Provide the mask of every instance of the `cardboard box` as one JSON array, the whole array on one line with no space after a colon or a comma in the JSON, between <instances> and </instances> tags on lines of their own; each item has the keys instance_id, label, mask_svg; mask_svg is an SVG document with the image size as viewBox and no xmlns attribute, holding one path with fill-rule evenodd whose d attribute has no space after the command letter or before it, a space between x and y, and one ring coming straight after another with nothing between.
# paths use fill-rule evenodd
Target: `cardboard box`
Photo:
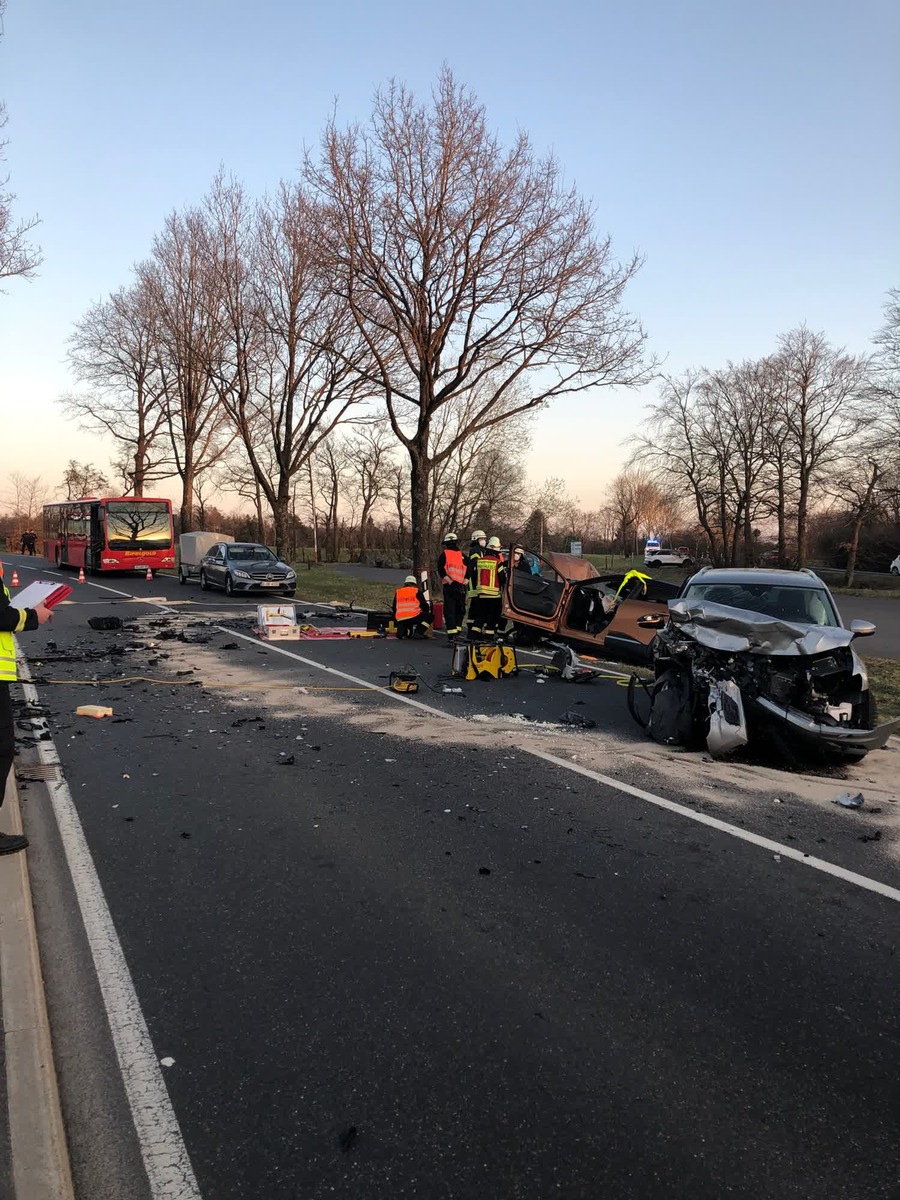
<instances>
[{"instance_id":1,"label":"cardboard box","mask_svg":"<svg viewBox=\"0 0 900 1200\"><path fill-rule=\"evenodd\" d=\"M300 640L300 632L296 617L296 608L292 603L281 605L259 605L257 611L257 625L260 637L264 640Z\"/></svg>"}]
</instances>

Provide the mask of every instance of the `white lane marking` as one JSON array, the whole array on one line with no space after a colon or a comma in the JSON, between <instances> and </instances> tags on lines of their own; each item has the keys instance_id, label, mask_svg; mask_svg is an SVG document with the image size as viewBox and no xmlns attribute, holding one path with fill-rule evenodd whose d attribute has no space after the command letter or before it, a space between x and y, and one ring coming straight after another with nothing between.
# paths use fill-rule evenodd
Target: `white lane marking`
<instances>
[{"instance_id":1,"label":"white lane marking","mask_svg":"<svg viewBox=\"0 0 900 1200\"><path fill-rule=\"evenodd\" d=\"M525 747L526 752L555 765L563 767L601 784L611 787L654 805L779 855L783 858L788 858L900 903L900 890L798 850L672 801L540 750Z\"/></svg>"},{"instance_id":2,"label":"white lane marking","mask_svg":"<svg viewBox=\"0 0 900 1200\"><path fill-rule=\"evenodd\" d=\"M201 1195L132 980L68 784L62 779L47 784L93 959L112 1036L148 1179L153 1200L200 1200ZM36 744L42 764L58 766L62 777L61 761L53 741L40 741ZM32 703L40 703L25 660L21 657L20 670L25 696Z\"/></svg>"},{"instance_id":3,"label":"white lane marking","mask_svg":"<svg viewBox=\"0 0 900 1200\"><path fill-rule=\"evenodd\" d=\"M257 637L247 635L226 627L214 626L216 630L230 636L239 637L251 643L303 663L324 672L361 685L375 692L388 694L392 699L450 721L464 721L464 719L444 712L431 706L391 691L386 687L368 682L348 673L327 666L315 660L310 659L272 643L264 643Z\"/></svg>"},{"instance_id":4,"label":"white lane marking","mask_svg":"<svg viewBox=\"0 0 900 1200\"><path fill-rule=\"evenodd\" d=\"M686 806L594 771L531 746L523 745L518 749L537 758L654 805L738 839L892 900L900 903L900 890L816 857L806 855L801 851L694 810ZM380 693L388 698L423 710L449 721L468 723L465 719L395 693L348 673L330 667L268 642L265 648ZM219 631L260 645L259 639L219 626Z\"/></svg>"}]
</instances>

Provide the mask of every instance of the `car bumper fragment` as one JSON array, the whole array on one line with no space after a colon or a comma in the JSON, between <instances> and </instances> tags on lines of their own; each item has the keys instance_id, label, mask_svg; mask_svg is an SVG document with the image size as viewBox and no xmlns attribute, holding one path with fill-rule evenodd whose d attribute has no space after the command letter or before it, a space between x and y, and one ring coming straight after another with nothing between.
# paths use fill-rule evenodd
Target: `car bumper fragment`
<instances>
[{"instance_id":1,"label":"car bumper fragment","mask_svg":"<svg viewBox=\"0 0 900 1200\"><path fill-rule=\"evenodd\" d=\"M841 725L824 725L805 712L792 707L781 705L766 697L755 697L753 703L766 714L788 724L793 730L838 749L861 749L869 751L884 747L891 735L900 731L900 716L873 729L862 729Z\"/></svg>"}]
</instances>

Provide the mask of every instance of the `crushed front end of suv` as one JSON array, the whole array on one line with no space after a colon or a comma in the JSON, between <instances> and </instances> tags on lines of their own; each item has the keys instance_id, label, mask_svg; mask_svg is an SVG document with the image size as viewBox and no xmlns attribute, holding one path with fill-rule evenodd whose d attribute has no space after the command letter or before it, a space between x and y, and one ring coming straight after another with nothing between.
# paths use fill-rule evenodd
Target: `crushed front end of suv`
<instances>
[{"instance_id":1,"label":"crushed front end of suv","mask_svg":"<svg viewBox=\"0 0 900 1200\"><path fill-rule=\"evenodd\" d=\"M858 761L870 750L884 746L889 736L900 728L900 718L879 726L865 666L852 645L854 638L875 632L871 623L855 621L845 629L829 590L813 572L740 569L706 569L691 577L676 600L670 602L668 619L651 644L654 679L650 685L633 676L628 694L630 712L655 739L667 745L706 746L715 758L753 742L788 760L826 756Z\"/></svg>"}]
</instances>

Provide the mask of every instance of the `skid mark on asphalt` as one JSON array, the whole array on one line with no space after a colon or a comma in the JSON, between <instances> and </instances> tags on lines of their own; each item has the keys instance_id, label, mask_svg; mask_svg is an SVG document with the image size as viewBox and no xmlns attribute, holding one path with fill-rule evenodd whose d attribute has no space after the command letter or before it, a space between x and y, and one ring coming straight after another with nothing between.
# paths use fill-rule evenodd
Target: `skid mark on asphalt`
<instances>
[{"instance_id":1,"label":"skid mark on asphalt","mask_svg":"<svg viewBox=\"0 0 900 1200\"><path fill-rule=\"evenodd\" d=\"M759 835L671 800L526 744L517 744L520 751L591 780L604 786L628 795L776 855L781 860L790 860L896 902L900 902L900 890L864 875L854 872L785 844ZM471 723L464 718L402 695L388 691L361 678L272 643L266 643L266 649L325 673L339 677L377 693L390 700L438 717L443 721L470 727ZM259 647L259 639L224 626L216 626L217 631L231 637L237 637Z\"/></svg>"},{"instance_id":2,"label":"skid mark on asphalt","mask_svg":"<svg viewBox=\"0 0 900 1200\"><path fill-rule=\"evenodd\" d=\"M133 983L68 784L63 778L47 783L91 952L153 1200L201 1200L201 1195ZM53 740L36 743L39 756L43 765L62 767ZM20 657L20 671L24 693L30 703L40 703L25 660Z\"/></svg>"}]
</instances>

